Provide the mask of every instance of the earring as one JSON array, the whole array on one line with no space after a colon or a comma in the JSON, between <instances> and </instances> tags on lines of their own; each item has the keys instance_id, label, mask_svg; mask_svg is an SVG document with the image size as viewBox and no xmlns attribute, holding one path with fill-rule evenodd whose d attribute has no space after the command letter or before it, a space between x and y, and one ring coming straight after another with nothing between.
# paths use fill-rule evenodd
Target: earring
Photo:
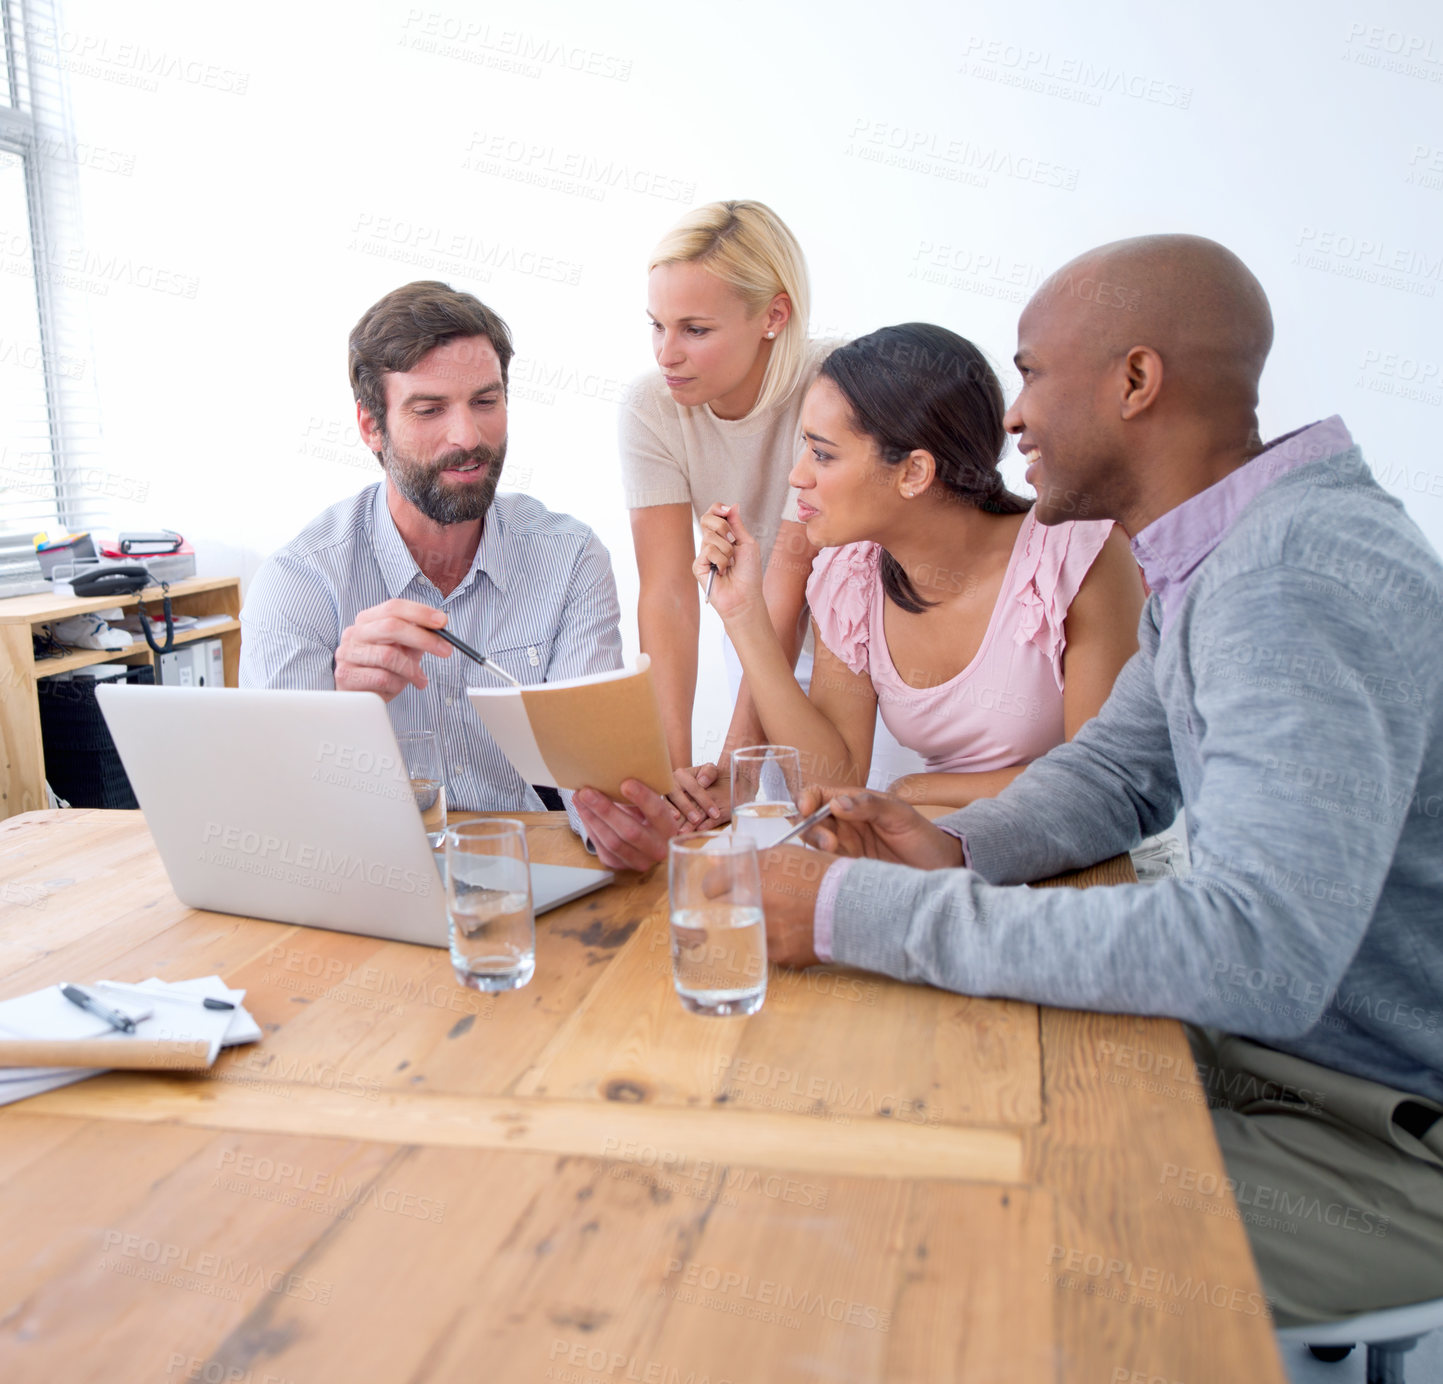
<instances>
[{"instance_id":1,"label":"earring","mask_svg":"<svg viewBox=\"0 0 1443 1384\"><path fill-rule=\"evenodd\" d=\"M774 331L768 331L765 335L768 340L774 339L776 334Z\"/></svg>"}]
</instances>

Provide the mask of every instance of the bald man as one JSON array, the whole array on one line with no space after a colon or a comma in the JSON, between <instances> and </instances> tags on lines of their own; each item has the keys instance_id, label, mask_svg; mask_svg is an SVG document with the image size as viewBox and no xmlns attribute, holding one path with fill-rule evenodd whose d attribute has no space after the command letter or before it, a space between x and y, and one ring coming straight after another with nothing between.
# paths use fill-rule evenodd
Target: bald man
<instances>
[{"instance_id":1,"label":"bald man","mask_svg":"<svg viewBox=\"0 0 1443 1384\"><path fill-rule=\"evenodd\" d=\"M1443 565L1397 501L1378 486L1337 416L1263 445L1256 422L1258 380L1273 337L1268 301L1253 274L1223 246L1192 236L1157 236L1105 245L1064 267L1041 287L1019 321L1020 394L1008 412L1044 522L1111 516L1128 534L1151 589L1134 655L1099 714L997 796L931 823L894 798L860 793L838 801L836 830L815 837L836 855L777 849L765 861L769 953L784 964L834 961L965 993L1187 1020L1231 1181L1277 1322L1300 1325L1443 1296L1443 746ZM1189 877L1122 889L1032 890L1010 887L1112 857L1172 822L1184 806L1193 866ZM1227 1192L1190 1186L1187 1170L1159 1166L1156 1190L1229 1215ZM652 849L647 805L627 826L629 849Z\"/></svg>"}]
</instances>

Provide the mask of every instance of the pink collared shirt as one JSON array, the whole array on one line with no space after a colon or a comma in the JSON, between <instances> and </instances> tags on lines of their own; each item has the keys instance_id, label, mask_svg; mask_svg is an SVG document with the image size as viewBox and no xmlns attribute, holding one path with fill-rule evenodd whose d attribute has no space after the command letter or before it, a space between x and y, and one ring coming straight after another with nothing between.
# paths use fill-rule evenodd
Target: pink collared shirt
<instances>
[{"instance_id":1,"label":"pink collared shirt","mask_svg":"<svg viewBox=\"0 0 1443 1384\"><path fill-rule=\"evenodd\" d=\"M879 544L860 542L823 550L814 563L806 597L821 641L852 673L867 675L877 696L879 715L898 743L922 755L928 773L988 772L1031 762L1064 740L1063 665L1068 610L1113 527L1112 521L1075 521L1045 527L1031 511L1023 516L986 630L972 659L952 677L936 685L916 686L920 675L896 667L884 631L885 596Z\"/></svg>"}]
</instances>

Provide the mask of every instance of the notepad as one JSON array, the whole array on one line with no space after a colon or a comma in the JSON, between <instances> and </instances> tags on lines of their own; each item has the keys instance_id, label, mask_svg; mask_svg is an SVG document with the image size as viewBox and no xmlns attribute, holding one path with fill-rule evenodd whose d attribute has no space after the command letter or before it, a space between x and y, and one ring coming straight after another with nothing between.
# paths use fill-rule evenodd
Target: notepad
<instances>
[{"instance_id":1,"label":"notepad","mask_svg":"<svg viewBox=\"0 0 1443 1384\"><path fill-rule=\"evenodd\" d=\"M569 789L589 786L620 800L622 780L635 778L663 795L673 788L670 763L648 656L641 654L635 667L550 683L517 687L469 687L467 697L497 744L526 782Z\"/></svg>"},{"instance_id":2,"label":"notepad","mask_svg":"<svg viewBox=\"0 0 1443 1384\"><path fill-rule=\"evenodd\" d=\"M0 1003L0 1104L5 1104L115 1068L154 1070L203 1070L212 1064L221 1047L259 1040L262 1030L241 1006L246 992L229 989L217 975L169 983L153 977L140 983L135 993L85 986L108 1006L126 1013L138 1021L134 1035L119 1032L99 1017L68 1002L57 985ZM232 1010L213 1010L179 999L183 995L226 999L238 1006Z\"/></svg>"}]
</instances>

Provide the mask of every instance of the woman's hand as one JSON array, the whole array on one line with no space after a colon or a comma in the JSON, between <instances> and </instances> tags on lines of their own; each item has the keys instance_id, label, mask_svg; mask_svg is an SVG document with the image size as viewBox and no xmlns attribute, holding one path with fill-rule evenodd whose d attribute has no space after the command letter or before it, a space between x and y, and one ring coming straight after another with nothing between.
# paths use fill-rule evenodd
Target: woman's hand
<instances>
[{"instance_id":1,"label":"woman's hand","mask_svg":"<svg viewBox=\"0 0 1443 1384\"><path fill-rule=\"evenodd\" d=\"M667 795L670 803L681 813L687 824L682 830L709 830L719 826L729 817L729 781L717 764L709 763L674 771L674 789ZM721 779L721 788L715 787Z\"/></svg>"},{"instance_id":2,"label":"woman's hand","mask_svg":"<svg viewBox=\"0 0 1443 1384\"><path fill-rule=\"evenodd\" d=\"M701 545L692 570L704 593L711 577L711 604L726 623L758 613L769 620L763 592L765 558L757 541L745 528L740 520L737 506L716 503L700 518ZM718 569L713 579L710 571L712 564Z\"/></svg>"}]
</instances>

